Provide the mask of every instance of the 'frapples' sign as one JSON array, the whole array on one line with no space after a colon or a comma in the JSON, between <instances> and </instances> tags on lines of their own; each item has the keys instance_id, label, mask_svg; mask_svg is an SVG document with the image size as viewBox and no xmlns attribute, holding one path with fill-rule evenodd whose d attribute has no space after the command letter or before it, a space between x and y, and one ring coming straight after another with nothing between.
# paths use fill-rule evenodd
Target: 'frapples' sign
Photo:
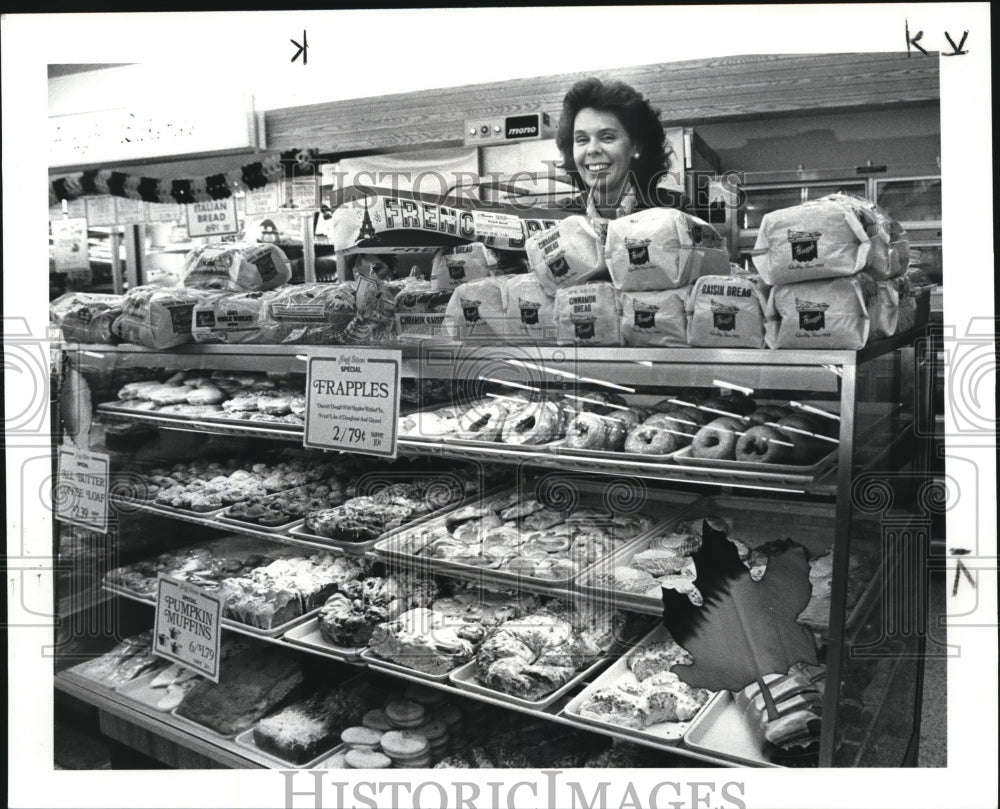
<instances>
[{"instance_id":1,"label":"'frapples' sign","mask_svg":"<svg viewBox=\"0 0 1000 809\"><path fill-rule=\"evenodd\" d=\"M401 354L398 350L352 347L343 347L335 357L311 357L308 364L306 417L304 447L338 450L389 457L396 457L397 422L399 407L399 385Z\"/></svg>"}]
</instances>

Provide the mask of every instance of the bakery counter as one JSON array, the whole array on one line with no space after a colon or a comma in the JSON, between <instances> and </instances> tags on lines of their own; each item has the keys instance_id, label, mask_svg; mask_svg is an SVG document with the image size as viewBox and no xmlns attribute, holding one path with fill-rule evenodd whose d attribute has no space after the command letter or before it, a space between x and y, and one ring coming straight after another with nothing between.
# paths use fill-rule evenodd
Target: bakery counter
<instances>
[{"instance_id":1,"label":"bakery counter","mask_svg":"<svg viewBox=\"0 0 1000 809\"><path fill-rule=\"evenodd\" d=\"M175 768L265 768L272 765L264 758L230 740L198 730L196 725L182 725L169 714L157 714L108 689L102 688L69 671L56 674L54 684L57 691L95 707L98 711L101 733L136 750Z\"/></svg>"}]
</instances>

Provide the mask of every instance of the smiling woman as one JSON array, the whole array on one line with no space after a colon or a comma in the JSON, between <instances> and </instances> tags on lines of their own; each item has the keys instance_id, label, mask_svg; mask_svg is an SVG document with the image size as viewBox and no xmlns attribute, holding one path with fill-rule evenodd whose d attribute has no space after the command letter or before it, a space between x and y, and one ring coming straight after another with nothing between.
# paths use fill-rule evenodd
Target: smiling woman
<instances>
[{"instance_id":1,"label":"smiling woman","mask_svg":"<svg viewBox=\"0 0 1000 809\"><path fill-rule=\"evenodd\" d=\"M670 166L664 132L657 112L639 92L623 82L604 82L596 78L586 78L574 84L565 96L556 141L562 156L564 170L594 204L597 213L612 218L630 213L636 208L668 204L657 190L657 183Z\"/></svg>"}]
</instances>

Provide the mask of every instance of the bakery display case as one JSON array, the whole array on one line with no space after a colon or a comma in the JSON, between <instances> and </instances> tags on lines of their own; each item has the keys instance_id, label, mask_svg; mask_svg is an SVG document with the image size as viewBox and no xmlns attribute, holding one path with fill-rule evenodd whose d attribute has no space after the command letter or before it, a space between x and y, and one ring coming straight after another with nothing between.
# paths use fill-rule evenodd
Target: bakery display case
<instances>
[{"instance_id":1,"label":"bakery display case","mask_svg":"<svg viewBox=\"0 0 1000 809\"><path fill-rule=\"evenodd\" d=\"M65 362L87 382L92 408L91 449L111 452L118 523L108 536L130 536L138 528L159 539L139 553L102 565L83 600L75 577L62 579L61 603L86 612L105 605L99 624L107 640L151 629L156 575L167 571L228 593L223 643L252 642L284 657L273 665L293 697L300 696L298 667L321 670L342 688L365 669L393 691L420 687L423 698L540 723L547 737L582 739L594 757L606 753L609 740L633 750L631 762L694 762L724 766L802 764L778 756L727 690L692 689L669 672L631 688L645 700L666 685L685 708L674 716L620 704L618 683L647 647L662 649L664 602L652 593L662 586L687 594L683 571L653 569L679 528L705 538L721 525L766 567L768 542L788 541L805 550L811 595L797 622L816 646L808 672L775 672L785 678L798 676L822 722L808 763L824 766L899 766L913 761L921 681L920 634L898 625L893 616L924 603L911 566L926 557L926 511L935 505L921 461L922 410L913 394L927 383L923 327L851 351L591 348L422 342L401 347L401 375L409 386L400 417L422 425L419 414L509 395L515 384L555 398L609 403L612 391L630 408L715 395L716 411L750 393L757 404L823 413L828 428L808 462L775 464L691 458L681 451L659 456L568 447L564 443L510 444L412 432L399 438L397 462L304 449L302 424L272 414L255 422L218 409L210 415L129 407L119 392L168 380L269 381L290 400L303 391L306 362L331 347L188 345L162 351L127 345L66 345ZM213 729L189 721L207 713L180 707L193 687L181 672L136 667L122 682L94 682L78 664L62 666L55 685L60 694L97 706L104 732L175 766L282 766L251 729L289 704L273 677L274 702L248 726ZM483 661L504 655L480 646L500 615L584 635L593 651L580 658L557 654L527 673L506 663L493 675ZM113 647L80 649L90 635L67 627L60 640L67 664ZM460 627L434 624L441 610L466 612L475 611ZM312 747L291 765L327 766ZM323 754L339 763L349 751L328 743ZM362 501L342 524L343 504ZM413 480L427 484L413 506ZM707 564L693 551L683 564ZM483 540L472 551L462 537ZM434 760L448 762L439 743Z\"/></svg>"}]
</instances>

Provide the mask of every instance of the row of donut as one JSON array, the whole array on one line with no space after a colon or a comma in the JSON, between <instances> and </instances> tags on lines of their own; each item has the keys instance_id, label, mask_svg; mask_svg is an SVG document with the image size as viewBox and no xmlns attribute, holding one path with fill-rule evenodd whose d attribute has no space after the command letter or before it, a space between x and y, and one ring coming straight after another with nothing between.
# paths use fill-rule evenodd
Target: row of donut
<instances>
[{"instance_id":1,"label":"row of donut","mask_svg":"<svg viewBox=\"0 0 1000 809\"><path fill-rule=\"evenodd\" d=\"M737 392L715 396L694 390L680 397L666 398L648 407L629 404L619 395L591 391L582 396L528 394L494 395L465 407L449 406L400 418L399 434L404 437L433 438L451 436L458 439L521 445L542 445L555 443L573 449L620 452L637 455L665 455L690 446L691 457L770 463L806 464L817 459L834 446L839 429L839 417L782 405L759 405L753 399Z\"/></svg>"}]
</instances>

